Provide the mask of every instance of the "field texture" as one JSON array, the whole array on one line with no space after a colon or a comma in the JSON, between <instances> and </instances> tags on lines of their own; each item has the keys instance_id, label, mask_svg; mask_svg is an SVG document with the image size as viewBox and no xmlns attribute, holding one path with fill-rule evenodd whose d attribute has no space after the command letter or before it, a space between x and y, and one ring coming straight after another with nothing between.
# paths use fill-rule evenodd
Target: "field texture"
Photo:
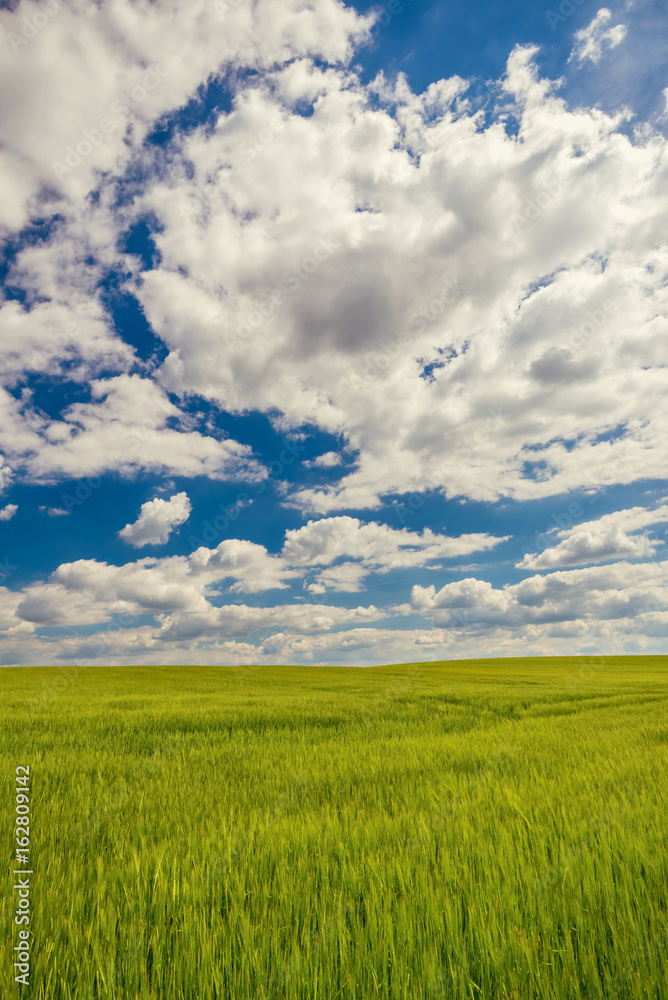
<instances>
[{"instance_id":1,"label":"field texture","mask_svg":"<svg viewBox=\"0 0 668 1000\"><path fill-rule=\"evenodd\" d=\"M6 888L1 898L0 996L28 995L13 979L14 915L14 776L17 764L31 767L31 996L36 1000L210 1000L317 1000L457 998L497 1000L667 999L668 988L668 658L491 660L372 669L175 667L0 670L0 712Z\"/></svg>"}]
</instances>

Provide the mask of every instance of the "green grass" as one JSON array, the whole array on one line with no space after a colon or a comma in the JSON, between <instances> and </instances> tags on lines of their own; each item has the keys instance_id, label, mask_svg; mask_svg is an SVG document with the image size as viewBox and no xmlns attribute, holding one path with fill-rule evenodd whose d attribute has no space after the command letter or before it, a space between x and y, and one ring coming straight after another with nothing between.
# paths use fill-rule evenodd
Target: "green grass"
<instances>
[{"instance_id":1,"label":"green grass","mask_svg":"<svg viewBox=\"0 0 668 1000\"><path fill-rule=\"evenodd\" d=\"M1 996L19 995L10 966L17 937L12 896L14 775L17 764L31 764L32 926L34 933L31 996L36 1000L111 998L138 1000L270 1000L367 1000L501 999L668 998L668 657L619 657L590 661L562 659L479 661L407 665L371 669L149 667L0 670L0 722L7 888L1 899Z\"/></svg>"}]
</instances>

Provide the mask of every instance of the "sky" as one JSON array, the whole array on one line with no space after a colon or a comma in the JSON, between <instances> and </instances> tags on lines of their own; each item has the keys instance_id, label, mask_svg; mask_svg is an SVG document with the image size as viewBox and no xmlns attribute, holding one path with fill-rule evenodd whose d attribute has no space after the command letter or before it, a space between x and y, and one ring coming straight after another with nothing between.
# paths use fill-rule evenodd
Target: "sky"
<instances>
[{"instance_id":1,"label":"sky","mask_svg":"<svg viewBox=\"0 0 668 1000\"><path fill-rule=\"evenodd\" d=\"M637 0L601 7L586 0L484 2L289 0L23 0L0 3L0 411L0 664L376 664L472 657L668 653L668 407L668 66L665 3Z\"/></svg>"}]
</instances>

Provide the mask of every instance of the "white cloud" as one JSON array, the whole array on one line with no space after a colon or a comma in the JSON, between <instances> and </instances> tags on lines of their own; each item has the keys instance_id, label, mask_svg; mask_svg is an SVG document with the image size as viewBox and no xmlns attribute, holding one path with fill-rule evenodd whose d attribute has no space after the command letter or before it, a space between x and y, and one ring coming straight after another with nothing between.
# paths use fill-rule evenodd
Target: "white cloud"
<instances>
[{"instance_id":1,"label":"white cloud","mask_svg":"<svg viewBox=\"0 0 668 1000\"><path fill-rule=\"evenodd\" d=\"M668 563L616 564L533 576L517 584L495 587L485 580L466 578L440 587L413 586L410 604L382 610L371 605L352 608L298 602L266 607L214 602L221 596L284 587L301 573L254 543L228 538L215 549L200 548L189 557L145 558L119 567L89 559L61 565L45 583L30 585L20 592L0 591L0 627L4 636L2 662L227 662L231 663L286 662L375 663L493 655L532 655L581 652L659 652L668 632ZM320 571L328 585L351 591L361 564L345 562ZM34 629L46 625L68 625L69 638L37 636ZM376 626L384 619L404 619L407 615L417 621L412 627ZM78 626L99 625L98 633L76 636ZM138 624L141 615L156 615L155 624ZM626 511L628 525L641 515Z\"/></svg>"},{"instance_id":2,"label":"white cloud","mask_svg":"<svg viewBox=\"0 0 668 1000\"><path fill-rule=\"evenodd\" d=\"M108 330L102 308L91 299L84 303L51 301L35 303L29 310L12 300L0 305L0 326L3 336L0 346L0 359L4 384L14 384L27 372L54 375L66 372L71 378L83 381L97 370L123 367L132 361L132 349ZM27 268L30 257L35 265L37 254L33 253L20 258L27 269L22 273L15 268L12 279L29 285L33 276ZM42 284L42 295L46 290Z\"/></svg>"},{"instance_id":3,"label":"white cloud","mask_svg":"<svg viewBox=\"0 0 668 1000\"><path fill-rule=\"evenodd\" d=\"M88 408L76 405L64 421L45 421L26 392L20 402L0 399L0 407L9 413L10 458L24 478L77 477L111 469L125 475L161 468L181 475L258 476L249 448L194 433L180 433L161 424L147 428L143 442L131 441L131 456L120 455L110 441L120 429L122 441L138 427L136 405L130 406L127 422L113 410L119 396L136 397L140 407L147 402L148 389L132 371L150 372L151 364L138 362L131 347L112 331L99 293L101 280L114 266L135 278L139 260L117 251L119 232L133 222L133 209L118 204L116 183L131 162L150 167L143 140L159 119L181 108L216 77L248 68L265 72L301 56L344 64L369 31L374 16L361 16L337 0L321 0L309 6L295 0L226 5L205 1L137 4L130 0L110 0L101 7L79 0L49 0L46 6L23 0L11 10L0 10L3 57L0 63L0 88L16 97L0 108L3 142L0 154L0 232L21 229L31 218L57 215L48 238L23 248L10 268L9 283L25 291L25 303L0 300L0 324L4 334L0 351L4 385L13 386L28 372L63 375L79 383L111 371L134 380L125 387L107 378ZM185 420L172 403L167 414L173 422ZM95 201L86 199L97 188Z\"/></svg>"},{"instance_id":4,"label":"white cloud","mask_svg":"<svg viewBox=\"0 0 668 1000\"><path fill-rule=\"evenodd\" d=\"M230 412L265 411L286 432L310 423L340 436L357 463L337 481L298 491L290 501L317 514L379 506L384 494L431 490L488 501L505 495L519 500L639 479L668 460L663 351L668 313L668 212L665 140L655 135L633 142L619 130L624 120L586 107L570 111L550 81L538 79L531 47L512 52L502 87L520 126L517 139L496 122L484 128L459 77L437 83L415 96L403 78L366 85L342 65L317 66L310 55L345 60L367 24L336 3L322 1L309 12L286 4L271 12L279 32L270 39L245 4L228 14L259 74L239 79L233 108L210 127L177 136L157 175L151 174L131 205L115 209L114 190L103 184L98 205L72 210L48 243L23 249L12 269L12 282L25 289L32 304L28 313L9 301L0 310L21 346L7 357L10 381L22 369L87 373L97 388L92 403L74 405L61 421L45 421L29 399L1 399L10 463L28 477L95 475L111 467L128 476L149 470L182 475L255 476L251 450L186 429L187 420L173 401L196 393ZM169 355L159 370L130 375L129 348L110 332L95 289L108 266L121 266ZM107 15L118 22L118 52L100 26L99 12L63 11L30 44L52 50L63 31L97 32L91 50L122 66L113 79L126 79L126 40L135 29L136 10L117 0ZM143 213L155 213L161 264L139 277L137 261L117 251L118 235ZM194 82L197 45L214 8L176 8L173 14L185 40L181 71ZM175 395L128 455L113 448L118 435L130 436L165 390ZM175 45L159 2L148 11L141 46ZM233 51L206 38L200 72L216 51L221 66ZM64 324L75 324L54 353L54 337ZM294 107L302 99L314 101L309 117ZM95 376L113 367L125 382ZM164 93L174 103L184 82ZM90 313L77 311L92 297Z\"/></svg>"},{"instance_id":5,"label":"white cloud","mask_svg":"<svg viewBox=\"0 0 668 1000\"><path fill-rule=\"evenodd\" d=\"M411 596L411 608L420 611L431 611L435 609L475 609L478 613L482 608L487 613L499 613L502 617L508 609L511 601L507 591L494 589L490 583L473 578L467 578L446 585L437 593L433 584L425 588L417 585L413 588Z\"/></svg>"},{"instance_id":6,"label":"white cloud","mask_svg":"<svg viewBox=\"0 0 668 1000\"><path fill-rule=\"evenodd\" d=\"M32 214L44 214L44 204L63 210L71 200L82 201L99 180L100 172L119 176L129 160L140 155L141 143L159 117L185 104L199 87L226 67L263 69L309 54L334 62L350 59L353 43L367 33L372 19L361 17L335 0L321 0L307 7L297 0L272 0L226 5L203 0L172 3L166 0L137 4L129 0L110 0L100 7L83 0L55 1L59 10L43 25L45 4L23 0L12 10L0 10L3 56L0 62L0 89L15 98L4 102L0 114L4 145L0 158L0 225L19 229Z\"/></svg>"},{"instance_id":7,"label":"white cloud","mask_svg":"<svg viewBox=\"0 0 668 1000\"><path fill-rule=\"evenodd\" d=\"M574 655L591 656L592 670L600 665L602 656L630 653L663 653L668 632L668 613L648 612L637 618L600 622L579 621L533 625L521 629L511 626L490 626L482 632L457 626L417 628L375 627L372 622L382 616L374 609L336 609L314 606L303 607L298 617L292 604L271 610L234 606L235 619L216 623L203 616L184 615L179 622L164 623L159 627L113 628L94 635L77 635L73 629L67 637L46 639L31 636L22 624L7 630L2 655L3 663L108 664L164 663L244 665L286 663L371 665L375 664L509 656ZM265 639L251 638L253 628L270 629L275 628ZM578 683L579 676L577 669L566 679ZM279 619L286 610L289 618L284 625ZM314 627L314 614L324 628Z\"/></svg>"},{"instance_id":8,"label":"white cloud","mask_svg":"<svg viewBox=\"0 0 668 1000\"><path fill-rule=\"evenodd\" d=\"M267 629L284 628L303 631L309 634L325 633L345 625L382 619L386 614L374 607L345 608L314 604L290 604L271 607L250 607L246 605L228 605L221 608L211 608L207 614L194 621L188 615L178 612L161 619L160 641L172 641L176 639L197 637L199 641L225 640L235 637L250 637L255 631Z\"/></svg>"},{"instance_id":9,"label":"white cloud","mask_svg":"<svg viewBox=\"0 0 668 1000\"><path fill-rule=\"evenodd\" d=\"M518 568L533 570L551 569L597 563L612 560L649 557L655 555L658 542L652 541L646 533L637 534L643 527L668 521L668 506L662 506L654 510L636 507L619 511L603 516L595 521L588 522L556 532L556 538L560 539L557 545L545 548L541 553L525 555Z\"/></svg>"},{"instance_id":10,"label":"white cloud","mask_svg":"<svg viewBox=\"0 0 668 1000\"><path fill-rule=\"evenodd\" d=\"M555 82L539 78L531 46L513 50L499 91L518 129L505 129L503 117L485 120L460 77L436 82L419 96L402 76L363 83L350 61L371 22L334 0L229 4L71 0L33 34L5 48L0 85L18 97L0 108L0 225L6 232L59 212L49 235L20 249L7 277L26 301L0 299L2 385L0 393L1 488L13 477L44 483L115 472L259 480L265 473L249 449L187 415L197 397L233 414L258 410L288 435L311 425L333 435L356 464L284 500L314 514L378 508L386 495L427 490L485 501L535 498L644 479L665 469L668 458L665 345L668 322L668 162L665 138L647 130L628 137L625 116L566 106ZM472 576L440 587L414 587L411 606L384 612L373 607L216 605L222 600L298 585L308 594L358 592L368 573L410 568L438 570L439 561L492 548L502 540L480 531L453 539L432 531L408 532L350 517L327 516L288 533L280 556L249 541L230 539L179 558L141 559L120 567L86 559L62 565L47 580L1 596L7 661L178 662L378 661L469 655L585 650L606 642L649 650L665 636L665 563L634 565L625 560L654 555L657 545L631 510L557 534L550 549L524 560L523 568L544 570L616 559L612 565L546 573L503 588ZM114 330L99 289L111 270L123 279L169 356L141 360ZM231 110L198 128L175 132L167 147L143 144L148 132L225 74L235 90ZM91 383L91 397L51 419L22 385L25 372ZM594 62L623 40L606 7L577 38L572 59ZM156 262L150 272L118 248L128 227L146 215L155 217ZM13 10L0 10L0 27L16 34L41 8L23 0ZM40 637L34 627L103 625L100 636ZM423 628L372 628L375 620L404 614L435 623ZM331 451L309 463L312 469L337 468L339 455ZM139 169L130 186L116 186L129 160ZM156 614L158 625L137 625L134 616ZM114 615L131 616L123 628L113 628Z\"/></svg>"},{"instance_id":11,"label":"white cloud","mask_svg":"<svg viewBox=\"0 0 668 1000\"><path fill-rule=\"evenodd\" d=\"M478 551L488 551L507 539L483 533L476 533L453 537L437 534L426 528L421 532L412 532L405 528L395 529L375 522L365 523L348 515L311 521L301 528L287 531L282 555L286 562L295 567L329 566L339 559L360 559L360 564L349 561L316 576L315 584L308 586L311 592L320 593L327 589L356 592L359 588L363 577L372 571L383 573L395 569L433 564L435 560L452 558Z\"/></svg>"},{"instance_id":12,"label":"white cloud","mask_svg":"<svg viewBox=\"0 0 668 1000\"><path fill-rule=\"evenodd\" d=\"M4 457L0 454L0 494L8 488L12 481L13 477L13 471L4 461Z\"/></svg>"},{"instance_id":13,"label":"white cloud","mask_svg":"<svg viewBox=\"0 0 668 1000\"><path fill-rule=\"evenodd\" d=\"M310 461L304 463L305 467L322 468L333 468L342 464L342 459L340 453L331 451L322 454Z\"/></svg>"},{"instance_id":14,"label":"white cloud","mask_svg":"<svg viewBox=\"0 0 668 1000\"><path fill-rule=\"evenodd\" d=\"M158 498L145 502L142 506L137 520L133 523L128 523L118 534L121 539L136 548L148 545L159 545L165 543L174 529L188 521L192 507L188 496L184 491L173 496L168 500Z\"/></svg>"},{"instance_id":15,"label":"white cloud","mask_svg":"<svg viewBox=\"0 0 668 1000\"><path fill-rule=\"evenodd\" d=\"M15 504L6 504L4 507L0 508L0 521L8 521L12 519L18 510L18 506Z\"/></svg>"},{"instance_id":16,"label":"white cloud","mask_svg":"<svg viewBox=\"0 0 668 1000\"><path fill-rule=\"evenodd\" d=\"M56 507L51 507L44 505L40 505L38 508L40 512L45 513L50 517L54 517L67 516L71 515L71 511L62 508Z\"/></svg>"},{"instance_id":17,"label":"white cloud","mask_svg":"<svg viewBox=\"0 0 668 1000\"><path fill-rule=\"evenodd\" d=\"M59 565L46 582L29 585L23 592L18 613L21 619L38 624L62 624L85 625L108 622L112 615L137 615L180 610L189 614L208 614L212 607L208 599L223 594L253 593L286 588L290 580L301 575L300 571L292 569L279 557L270 555L263 546L244 540L226 539L214 549L199 548L189 555L158 558L147 557L119 566L112 565L92 559L84 559ZM159 530L166 531L166 518L158 526L154 522L143 526L157 538ZM149 518L159 509L158 519L162 519L163 509L152 507ZM185 502L179 501L180 517L185 511ZM169 508L168 516L172 523L176 510Z\"/></svg>"},{"instance_id":18,"label":"white cloud","mask_svg":"<svg viewBox=\"0 0 668 1000\"><path fill-rule=\"evenodd\" d=\"M307 589L310 593L319 594L329 591L349 592L350 593L362 591L364 581L370 570L360 563L344 562L338 565L322 571L317 574L314 583L308 585Z\"/></svg>"},{"instance_id":19,"label":"white cloud","mask_svg":"<svg viewBox=\"0 0 668 1000\"><path fill-rule=\"evenodd\" d=\"M668 562L633 564L618 562L607 566L555 572L542 576L533 576L517 584L507 584L497 589L487 582L472 578L447 584L438 591L434 586L424 587L417 585L412 588L410 605L402 609L407 613L412 610L429 616L436 625L520 627L558 622L622 619L668 609Z\"/></svg>"},{"instance_id":20,"label":"white cloud","mask_svg":"<svg viewBox=\"0 0 668 1000\"><path fill-rule=\"evenodd\" d=\"M588 59L595 64L599 62L604 48L613 49L623 41L627 31L626 25L620 24L606 30L605 27L612 17L610 10L602 7L597 13L594 19L584 28L578 31L574 35L576 42L568 60L576 59L580 66Z\"/></svg>"},{"instance_id":21,"label":"white cloud","mask_svg":"<svg viewBox=\"0 0 668 1000\"><path fill-rule=\"evenodd\" d=\"M252 458L251 448L230 440L219 440L188 428L185 416L152 379L126 374L91 382L91 402L73 404L66 409L61 420L51 420L30 409L30 394L18 401L0 388L0 411L4 411L3 429L0 434L3 449L16 468L22 468L33 480L40 481L97 476L112 469L130 477L143 469L186 476L208 475L213 478L245 478L256 481L264 476L263 468ZM179 429L169 425L175 421L180 425Z\"/></svg>"},{"instance_id":22,"label":"white cloud","mask_svg":"<svg viewBox=\"0 0 668 1000\"><path fill-rule=\"evenodd\" d=\"M189 558L192 571L203 575L207 579L221 580L233 577L236 581L229 590L234 593L257 593L273 589L285 589L288 585L288 581L299 575L298 571L292 570L282 558L270 555L262 545L239 539L226 539L213 550L202 547L196 550Z\"/></svg>"},{"instance_id":23,"label":"white cloud","mask_svg":"<svg viewBox=\"0 0 668 1000\"><path fill-rule=\"evenodd\" d=\"M482 500L548 496L587 486L634 482L668 460L663 352L668 311L668 257L664 236L668 213L665 142L657 136L635 144L619 130L624 120L593 109L569 110L550 82L538 79L531 49L519 48L510 56L504 90L519 121L518 139L496 123L485 128L461 99L461 81L414 96L405 83L393 91L392 106L379 107L353 73L341 69L324 74L305 63L299 76L319 88L311 116L296 115L279 94L294 83L295 65L240 87L231 113L221 115L213 129L184 136L170 173L144 193L140 210L154 212L162 225L155 239L163 258L137 291L147 316L171 352L156 376L169 391L199 393L231 411L271 411L284 431L310 423L341 437L358 462L339 481L300 491L292 500L313 513L378 507L382 495L432 489ZM330 249L320 262L312 252L322 239ZM265 126L267 143L246 146Z\"/></svg>"},{"instance_id":24,"label":"white cloud","mask_svg":"<svg viewBox=\"0 0 668 1000\"><path fill-rule=\"evenodd\" d=\"M237 579L228 592L257 592L283 586L291 574L278 559L268 556L261 546L230 539L213 550L200 549L189 558L145 559L118 568L90 559L60 566L45 584L32 585L19 594L4 594L5 615L0 617L5 636L10 638L17 628L67 624L76 635L76 626L110 623L118 615L121 626L110 631L103 627L97 634L59 644L66 656L73 644L80 648L81 656L92 659L117 657L120 648L142 651L192 648L192 644L247 638L261 629L294 628L311 635L354 623L379 620L387 615L373 606L350 609L314 604L299 604L252 607L242 604L226 604L218 608L208 601L220 593L217 584L223 579ZM135 625L137 616L154 613L159 623L151 627Z\"/></svg>"},{"instance_id":25,"label":"white cloud","mask_svg":"<svg viewBox=\"0 0 668 1000\"><path fill-rule=\"evenodd\" d=\"M242 539L225 539L215 548L200 547L188 556L145 558L118 566L90 559L61 564L44 583L32 584L24 589L18 612L19 619L41 625L106 623L113 614L134 615L180 611L188 615L213 614L211 599L226 595L261 593L275 589L285 589L294 581L304 580L305 573L313 566L328 566L349 549L354 556L364 556L361 569L349 562L320 573L312 593L322 592L317 586L351 592L363 573L403 566L412 566L476 548L490 548L500 540L483 535L457 538L389 529L378 525L364 525L352 518L335 518L328 522L314 522L288 534L282 555L271 555L264 546ZM143 505L139 520L124 530L124 539L148 544L147 539L165 538L170 526L188 515L186 494L181 494L177 504L158 498ZM319 524L325 531L313 530Z\"/></svg>"}]
</instances>

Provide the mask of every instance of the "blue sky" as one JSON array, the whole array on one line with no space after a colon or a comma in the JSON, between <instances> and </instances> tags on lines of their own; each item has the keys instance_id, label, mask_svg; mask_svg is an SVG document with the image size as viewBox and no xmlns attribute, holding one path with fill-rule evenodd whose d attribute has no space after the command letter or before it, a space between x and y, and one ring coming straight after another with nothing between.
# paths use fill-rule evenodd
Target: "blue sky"
<instances>
[{"instance_id":1,"label":"blue sky","mask_svg":"<svg viewBox=\"0 0 668 1000\"><path fill-rule=\"evenodd\" d=\"M0 12L5 144L0 161L0 322L3 362L0 485L0 663L377 663L474 656L667 652L665 344L668 286L666 9L650 0L601 7L588 3L339 3L335 0L234 0L173 5L107 0L99 5L21 2Z\"/></svg>"}]
</instances>

